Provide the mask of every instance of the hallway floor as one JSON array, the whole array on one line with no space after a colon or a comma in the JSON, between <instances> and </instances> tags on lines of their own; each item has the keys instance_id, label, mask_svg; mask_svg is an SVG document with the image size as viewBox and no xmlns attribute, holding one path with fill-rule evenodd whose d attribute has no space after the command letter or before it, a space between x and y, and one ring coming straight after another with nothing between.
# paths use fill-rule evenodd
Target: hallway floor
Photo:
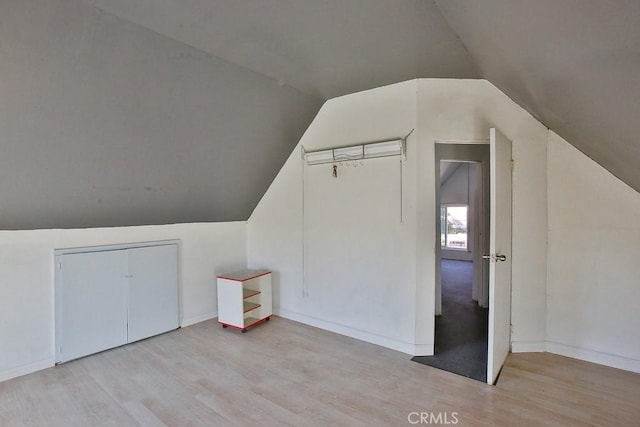
<instances>
[{"instance_id":1,"label":"hallway floor","mask_svg":"<svg viewBox=\"0 0 640 427\"><path fill-rule=\"evenodd\" d=\"M486 382L487 352L488 309L480 308L472 298L472 288L473 266L472 262L451 260L442 260L442 315L436 317L435 345L435 356L416 356L411 360L441 369L481 381Z\"/></svg>"}]
</instances>

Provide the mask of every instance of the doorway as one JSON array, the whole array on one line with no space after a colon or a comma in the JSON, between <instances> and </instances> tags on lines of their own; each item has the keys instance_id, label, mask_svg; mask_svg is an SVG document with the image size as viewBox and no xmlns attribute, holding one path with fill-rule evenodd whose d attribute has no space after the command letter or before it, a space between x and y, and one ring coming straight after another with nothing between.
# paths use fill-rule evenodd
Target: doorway
<instances>
[{"instance_id":1,"label":"doorway","mask_svg":"<svg viewBox=\"0 0 640 427\"><path fill-rule=\"evenodd\" d=\"M488 253L489 207L489 146L485 144L436 144L436 204L438 211L436 227L437 240L436 245L436 291L434 356L416 356L415 361L484 382L487 381L489 288L488 269L481 255Z\"/></svg>"}]
</instances>

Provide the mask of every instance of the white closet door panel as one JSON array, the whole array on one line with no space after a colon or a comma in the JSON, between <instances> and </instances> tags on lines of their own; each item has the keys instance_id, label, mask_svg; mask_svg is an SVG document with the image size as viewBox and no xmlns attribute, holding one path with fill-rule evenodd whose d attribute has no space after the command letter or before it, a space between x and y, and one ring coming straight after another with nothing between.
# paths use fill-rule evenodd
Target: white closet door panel
<instances>
[{"instance_id":1,"label":"white closet door panel","mask_svg":"<svg viewBox=\"0 0 640 427\"><path fill-rule=\"evenodd\" d=\"M178 275L178 254L177 245L165 245L130 249L128 253L129 257L129 307L128 317L129 321L129 330L128 341L132 342L179 328Z\"/></svg>"},{"instance_id":2,"label":"white closet door panel","mask_svg":"<svg viewBox=\"0 0 640 427\"><path fill-rule=\"evenodd\" d=\"M57 350L57 362L64 362L125 344L127 340L127 283L125 278L127 259L126 251L118 250L114 251L68 254L60 257L59 274L59 296L58 317L60 321L60 339Z\"/></svg>"}]
</instances>

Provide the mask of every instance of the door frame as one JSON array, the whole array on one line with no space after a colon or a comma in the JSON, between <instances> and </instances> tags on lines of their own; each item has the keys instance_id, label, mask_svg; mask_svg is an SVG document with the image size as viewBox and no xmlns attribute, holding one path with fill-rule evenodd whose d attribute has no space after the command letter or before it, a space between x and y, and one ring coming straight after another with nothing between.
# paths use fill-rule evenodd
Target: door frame
<instances>
[{"instance_id":1,"label":"door frame","mask_svg":"<svg viewBox=\"0 0 640 427\"><path fill-rule=\"evenodd\" d=\"M488 253L489 247L490 206L489 199L490 157L489 144L488 140L458 141L435 141L435 207L436 211L435 238L435 305L434 315L441 315L442 309L441 264L442 255L440 241L440 161L475 162L480 165L482 195L479 208L481 226L474 233L483 237L474 239L476 247L473 254L474 282L481 281L483 306L488 307L488 275L489 271L487 264L482 258L483 253Z\"/></svg>"}]
</instances>

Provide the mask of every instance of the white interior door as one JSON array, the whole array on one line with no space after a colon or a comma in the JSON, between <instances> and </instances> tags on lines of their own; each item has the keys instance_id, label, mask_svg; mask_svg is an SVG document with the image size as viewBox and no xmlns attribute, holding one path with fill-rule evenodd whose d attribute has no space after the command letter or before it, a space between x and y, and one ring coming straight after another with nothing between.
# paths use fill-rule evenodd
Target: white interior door
<instances>
[{"instance_id":1,"label":"white interior door","mask_svg":"<svg viewBox=\"0 0 640 427\"><path fill-rule=\"evenodd\" d=\"M495 129L491 127L490 134L490 253L487 255L489 264L489 314L487 383L494 384L508 354L510 349L511 313L511 264L512 200L512 157L511 142Z\"/></svg>"},{"instance_id":2,"label":"white interior door","mask_svg":"<svg viewBox=\"0 0 640 427\"><path fill-rule=\"evenodd\" d=\"M128 250L129 265L128 270L129 290L128 327L128 342L132 342L172 330L177 329L179 325L178 278L178 256L177 245L156 246L136 248Z\"/></svg>"},{"instance_id":3,"label":"white interior door","mask_svg":"<svg viewBox=\"0 0 640 427\"><path fill-rule=\"evenodd\" d=\"M64 362L122 345L127 343L127 285L125 276L127 259L126 251L116 250L111 251L70 254L57 257L58 290L56 314L58 318L56 324L58 337L56 349L56 362Z\"/></svg>"}]
</instances>

